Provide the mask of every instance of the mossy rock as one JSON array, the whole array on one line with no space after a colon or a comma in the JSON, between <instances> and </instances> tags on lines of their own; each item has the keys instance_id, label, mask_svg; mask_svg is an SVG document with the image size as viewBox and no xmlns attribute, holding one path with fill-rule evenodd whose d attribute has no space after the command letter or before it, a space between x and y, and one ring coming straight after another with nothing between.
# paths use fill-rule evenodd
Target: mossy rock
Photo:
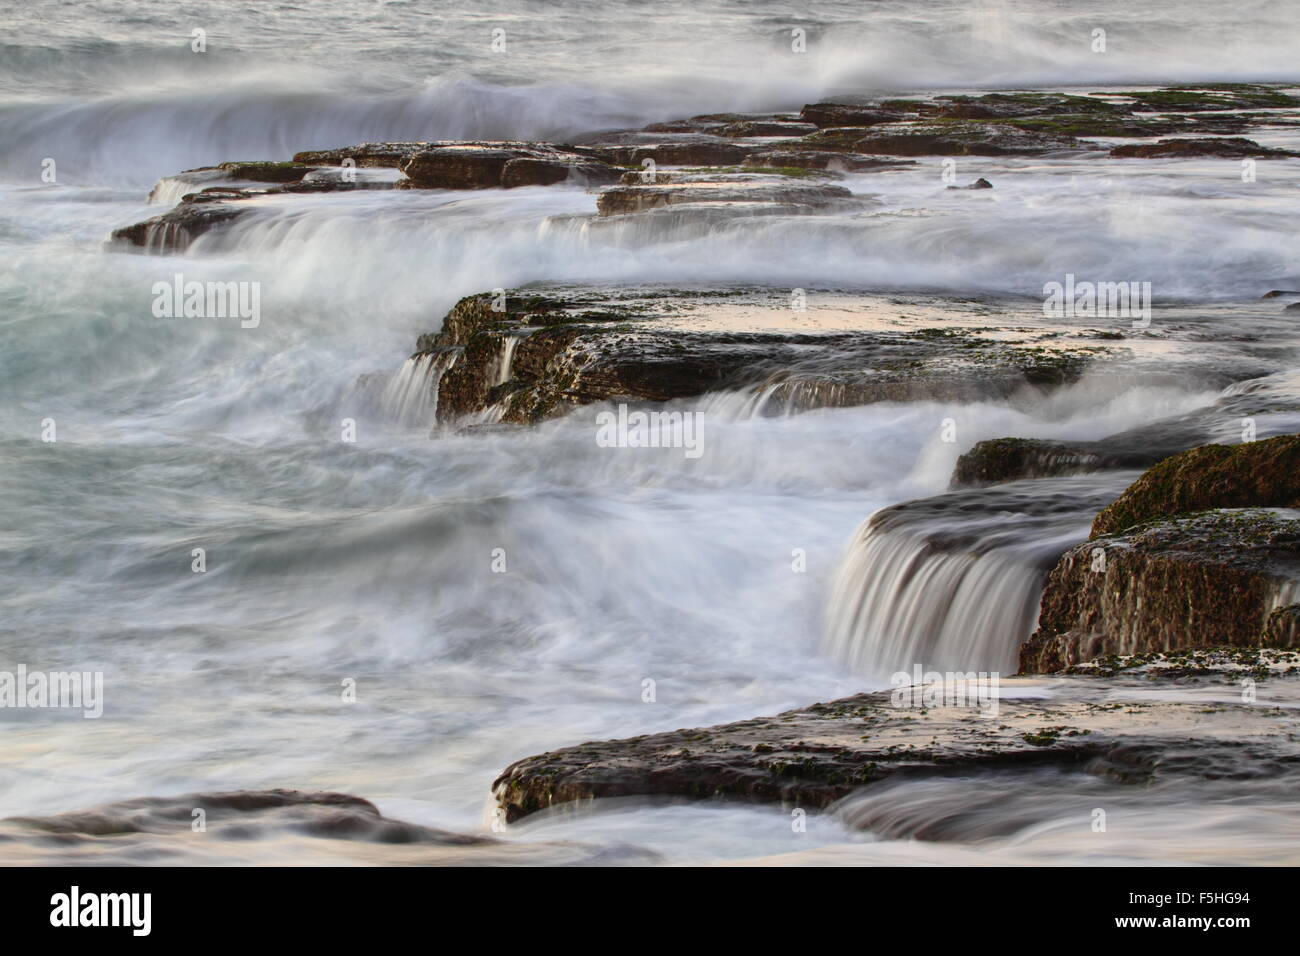
<instances>
[{"instance_id":1,"label":"mossy rock","mask_svg":"<svg viewBox=\"0 0 1300 956\"><path fill-rule=\"evenodd\" d=\"M268 183L291 183L301 181L306 175L314 170L315 166L292 162L252 161L248 162L237 161L223 163L218 167L236 179Z\"/></svg>"},{"instance_id":2,"label":"mossy rock","mask_svg":"<svg viewBox=\"0 0 1300 956\"><path fill-rule=\"evenodd\" d=\"M1207 445L1181 453L1156 464L1097 516L1092 527L1092 537L1117 532L1156 518L1220 508L1279 507L1300 507L1300 435L1284 435L1234 446Z\"/></svg>"}]
</instances>

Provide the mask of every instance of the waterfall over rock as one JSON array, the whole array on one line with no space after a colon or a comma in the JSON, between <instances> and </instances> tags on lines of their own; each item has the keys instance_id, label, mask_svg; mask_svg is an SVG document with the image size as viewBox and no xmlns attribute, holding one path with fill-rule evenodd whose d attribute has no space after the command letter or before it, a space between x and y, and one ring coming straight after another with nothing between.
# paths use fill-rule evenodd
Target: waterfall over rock
<instances>
[{"instance_id":1,"label":"waterfall over rock","mask_svg":"<svg viewBox=\"0 0 1300 956\"><path fill-rule=\"evenodd\" d=\"M438 387L442 376L456 361L460 353L457 348L419 353L406 360L398 371L394 373L384 390L382 404L385 413L394 423L409 427L432 426L437 421Z\"/></svg>"},{"instance_id":2,"label":"waterfall over rock","mask_svg":"<svg viewBox=\"0 0 1300 956\"><path fill-rule=\"evenodd\" d=\"M1021 481L986 489L964 490L889 507L875 513L858 531L833 585L825 644L827 652L863 673L882 678L918 665L927 670L1015 672L1018 647L1035 629L1042 586L1049 570L1064 551L1087 538L1092 517L1134 480L1134 471L1099 475Z\"/></svg>"}]
</instances>

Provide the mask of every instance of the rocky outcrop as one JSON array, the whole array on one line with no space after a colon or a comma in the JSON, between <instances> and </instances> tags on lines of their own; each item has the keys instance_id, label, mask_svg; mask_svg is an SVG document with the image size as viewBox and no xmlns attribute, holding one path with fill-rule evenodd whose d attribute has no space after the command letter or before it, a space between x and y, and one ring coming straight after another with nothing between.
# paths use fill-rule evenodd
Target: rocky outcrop
<instances>
[{"instance_id":1,"label":"rocky outcrop","mask_svg":"<svg viewBox=\"0 0 1300 956\"><path fill-rule=\"evenodd\" d=\"M663 136L650 137L636 136L627 137L632 142L609 145L597 145L590 147L594 155L606 163L624 166L642 166L646 160L651 160L658 166L726 166L742 163L748 155L754 151L754 147L740 144L726 138L708 135L684 134L670 138Z\"/></svg>"},{"instance_id":2,"label":"rocky outcrop","mask_svg":"<svg viewBox=\"0 0 1300 956\"><path fill-rule=\"evenodd\" d=\"M399 185L409 188L472 189L497 187L508 188L532 185L549 185L566 180L590 185L616 182L622 171L594 159L589 155L545 144L496 143L432 143L405 157L398 166L408 179Z\"/></svg>"},{"instance_id":3,"label":"rocky outcrop","mask_svg":"<svg viewBox=\"0 0 1300 956\"><path fill-rule=\"evenodd\" d=\"M901 110L888 110L875 107L828 103L805 105L800 113L802 119L818 128L856 127L860 128L886 123L897 122L907 118L908 113Z\"/></svg>"},{"instance_id":4,"label":"rocky outcrop","mask_svg":"<svg viewBox=\"0 0 1300 956\"><path fill-rule=\"evenodd\" d=\"M230 175L233 179L278 184L298 182L319 167L314 165L292 162L251 161L253 162L228 162L220 164L217 168Z\"/></svg>"},{"instance_id":5,"label":"rocky outcrop","mask_svg":"<svg viewBox=\"0 0 1300 956\"><path fill-rule=\"evenodd\" d=\"M1300 435L1283 435L1272 438L1233 446L1207 445L1170 457L1151 468L1118 499L1100 513L1093 524L1093 535L1109 534L1157 518L1217 508L1268 507L1300 508Z\"/></svg>"},{"instance_id":6,"label":"rocky outcrop","mask_svg":"<svg viewBox=\"0 0 1300 956\"><path fill-rule=\"evenodd\" d=\"M1261 146L1253 140L1239 137L1225 138L1193 138L1165 139L1150 144L1125 144L1114 147L1109 153L1113 158L1184 158L1202 157L1225 158L1288 158L1300 156L1297 152Z\"/></svg>"},{"instance_id":7,"label":"rocky outcrop","mask_svg":"<svg viewBox=\"0 0 1300 956\"><path fill-rule=\"evenodd\" d=\"M1061 151L1101 150L1078 136L1124 137L1192 133L1192 137L1116 147L1111 156L1283 157L1299 154L1267 148L1245 138L1196 138L1195 133L1238 133L1257 127L1297 121L1279 110L1294 109L1300 101L1278 88L1257 84L1236 84L1205 89L1180 88L1099 96L1022 92L887 99L865 97L805 106L801 113L712 114L654 124L643 129L590 133L577 144L500 141L377 142L298 152L289 162L248 160L188 171L162 181L150 196L158 202L203 195L202 202L229 202L270 193L294 194L365 188L450 189L510 188L570 183L591 187L615 184L627 169L678 167L713 180L712 197L693 199L705 191L650 190L616 191L602 202L604 215L643 213L655 220L647 237L680 220L702 229L733 216L803 214L810 210L847 208L847 199L826 187L780 188L784 197L768 196L754 183L742 190L724 189L718 175L743 169L794 176L803 170L842 174L889 170L911 162L897 157L1035 155ZM114 239L155 252L181 252L196 236L241 214L236 207L186 210L117 230ZM961 189L989 189L988 181L981 179ZM400 170L400 180L375 171Z\"/></svg>"},{"instance_id":8,"label":"rocky outcrop","mask_svg":"<svg viewBox=\"0 0 1300 956\"><path fill-rule=\"evenodd\" d=\"M815 131L818 127L810 122L773 120L742 120L721 126L716 131L718 135L731 138L770 137L780 137L801 136Z\"/></svg>"},{"instance_id":9,"label":"rocky outcrop","mask_svg":"<svg viewBox=\"0 0 1300 956\"><path fill-rule=\"evenodd\" d=\"M1088 145L1070 136L1032 131L1001 123L952 122L943 124L912 124L894 123L871 127L826 129L784 144L793 149L843 150L851 152L900 156L1036 155L1054 151L1083 149Z\"/></svg>"},{"instance_id":10,"label":"rocky outcrop","mask_svg":"<svg viewBox=\"0 0 1300 956\"><path fill-rule=\"evenodd\" d=\"M1289 372L1247 378L1231 384L1215 402L1201 409L1146 424L1093 441L1064 441L1044 439L1000 438L979 442L957 460L952 481L953 486L973 486L1118 468L1148 468L1179 453L1211 443L1224 435L1224 424L1248 425L1260 440L1281 432L1300 410L1300 377ZM1211 369L1187 369L1181 373L1185 379L1226 370L1220 362ZM1226 385L1211 378L1206 384Z\"/></svg>"},{"instance_id":11,"label":"rocky outcrop","mask_svg":"<svg viewBox=\"0 0 1300 956\"><path fill-rule=\"evenodd\" d=\"M230 222L242 215L245 210L209 195L202 200L183 202L165 213L132 225L114 230L110 242L141 248L147 252L158 254L172 254L182 252L190 246L195 239L216 227Z\"/></svg>"},{"instance_id":12,"label":"rocky outcrop","mask_svg":"<svg viewBox=\"0 0 1300 956\"><path fill-rule=\"evenodd\" d=\"M420 337L418 351L458 350L458 357L437 386L440 420L482 414L513 424L533 423L577 406L607 400L661 402L722 390L748 391L756 408L778 411L920 399L959 400L1008 396L1030 384L1062 384L1108 356L1104 347L1044 347L1022 329L989 327L963 331L871 329L810 331L798 312L789 311L789 292L766 289L549 289L540 287L497 299L485 294L463 298L446 318L440 332ZM840 308L858 308L865 300L851 293L811 291Z\"/></svg>"},{"instance_id":13,"label":"rocky outcrop","mask_svg":"<svg viewBox=\"0 0 1300 956\"><path fill-rule=\"evenodd\" d=\"M1145 466L1151 463L1150 457L1139 452L1128 454L1108 450L1104 442L1066 442L1038 439L1000 438L980 442L958 458L952 480L953 486L981 486L1023 479L1065 475L1110 468L1125 468Z\"/></svg>"},{"instance_id":14,"label":"rocky outcrop","mask_svg":"<svg viewBox=\"0 0 1300 956\"><path fill-rule=\"evenodd\" d=\"M1040 610L1039 629L1020 649L1020 670L1025 673L1051 673L1107 655L1143 654L1220 646L1251 647L1282 640L1294 647L1294 629L1288 616L1274 623L1270 617L1279 606L1293 603L1300 589L1300 512L1246 509L1216 511L1156 520L1119 534L1103 534L1068 551L1049 575Z\"/></svg>"},{"instance_id":15,"label":"rocky outcrop","mask_svg":"<svg viewBox=\"0 0 1300 956\"><path fill-rule=\"evenodd\" d=\"M972 703L979 693L958 678L945 685L926 684L817 704L768 717L618 740L585 743L520 760L505 769L493 784L494 797L510 822L556 806L612 797L656 797L773 802L809 810L824 808L860 788L884 781L1050 766L1082 770L1138 783L1215 766L1221 771L1289 762L1300 756L1296 737L1278 731L1296 724L1295 716L1280 719L1268 708L1220 703L1212 720L1201 703L1129 699L1121 706L1112 700L1113 687L1088 678L1062 678L1049 700L1004 696L995 711Z\"/></svg>"},{"instance_id":16,"label":"rocky outcrop","mask_svg":"<svg viewBox=\"0 0 1300 956\"><path fill-rule=\"evenodd\" d=\"M856 208L864 205L847 188L830 184L799 181L788 177L744 173L738 174L670 174L671 182L617 186L603 191L597 199L597 208L601 216L621 215L686 204L725 204L750 211L755 204L771 205L786 213L804 211L811 212L832 208Z\"/></svg>"},{"instance_id":17,"label":"rocky outcrop","mask_svg":"<svg viewBox=\"0 0 1300 956\"><path fill-rule=\"evenodd\" d=\"M744 160L744 165L748 167L811 169L841 172L866 172L896 169L918 165L914 160L890 160L846 152L810 150L769 150L750 153Z\"/></svg>"}]
</instances>

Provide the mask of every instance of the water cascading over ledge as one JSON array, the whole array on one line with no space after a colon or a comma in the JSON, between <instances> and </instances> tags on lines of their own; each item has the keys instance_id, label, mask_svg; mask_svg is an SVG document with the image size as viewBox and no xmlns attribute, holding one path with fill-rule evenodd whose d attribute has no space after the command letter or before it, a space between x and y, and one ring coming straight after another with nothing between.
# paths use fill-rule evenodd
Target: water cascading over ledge
<instances>
[{"instance_id":1,"label":"water cascading over ledge","mask_svg":"<svg viewBox=\"0 0 1300 956\"><path fill-rule=\"evenodd\" d=\"M382 403L385 415L396 424L408 427L433 426L437 422L438 388L444 373L454 365L460 355L460 349L451 348L414 354L392 375L383 392Z\"/></svg>"},{"instance_id":2,"label":"water cascading over ledge","mask_svg":"<svg viewBox=\"0 0 1300 956\"><path fill-rule=\"evenodd\" d=\"M832 587L825 642L826 652L862 674L882 679L920 665L924 670L1016 672L1018 647L1035 629L1042 588L1049 570L1068 548L1088 538L1092 517L1133 481L1136 472L1019 481L990 488L962 490L885 508L872 515L857 532Z\"/></svg>"}]
</instances>

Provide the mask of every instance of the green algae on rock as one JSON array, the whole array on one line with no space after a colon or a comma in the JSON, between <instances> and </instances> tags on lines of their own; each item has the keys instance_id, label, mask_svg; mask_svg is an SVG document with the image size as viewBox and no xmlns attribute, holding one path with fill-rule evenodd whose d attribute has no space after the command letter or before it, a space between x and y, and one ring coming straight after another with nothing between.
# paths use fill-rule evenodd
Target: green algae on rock
<instances>
[{"instance_id":1,"label":"green algae on rock","mask_svg":"<svg viewBox=\"0 0 1300 956\"><path fill-rule=\"evenodd\" d=\"M1282 435L1234 446L1207 445L1178 454L1155 465L1097 517L1093 526L1093 536L1116 532L1155 518L1215 508L1273 507L1300 508L1300 435Z\"/></svg>"}]
</instances>

